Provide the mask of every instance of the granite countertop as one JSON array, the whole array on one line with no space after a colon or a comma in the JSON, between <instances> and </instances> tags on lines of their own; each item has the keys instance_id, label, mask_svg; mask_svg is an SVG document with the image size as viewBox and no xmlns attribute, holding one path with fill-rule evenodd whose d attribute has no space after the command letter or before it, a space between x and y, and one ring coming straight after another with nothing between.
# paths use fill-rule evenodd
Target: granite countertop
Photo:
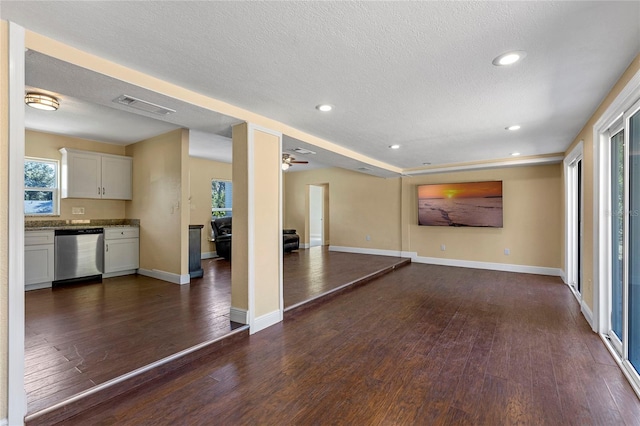
<instances>
[{"instance_id":1,"label":"granite countertop","mask_svg":"<svg viewBox=\"0 0 640 426\"><path fill-rule=\"evenodd\" d=\"M49 230L72 229L77 229L81 228L85 229L94 228L130 227L139 227L139 219L102 219L98 220L53 220L31 221L25 221L25 231Z\"/></svg>"}]
</instances>

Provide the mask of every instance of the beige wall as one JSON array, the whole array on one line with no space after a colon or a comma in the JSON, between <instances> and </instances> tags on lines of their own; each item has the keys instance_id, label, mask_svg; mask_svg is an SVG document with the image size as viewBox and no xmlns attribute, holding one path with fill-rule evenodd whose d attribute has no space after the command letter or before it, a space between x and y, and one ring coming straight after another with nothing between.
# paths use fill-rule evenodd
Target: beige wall
<instances>
[{"instance_id":1,"label":"beige wall","mask_svg":"<svg viewBox=\"0 0 640 426\"><path fill-rule=\"evenodd\" d=\"M285 173L285 228L297 228L303 242L309 242L305 231L305 217L308 206L305 198L308 184L328 184L329 226L331 245L353 247L417 252L417 256L559 268L562 260L562 195L561 164L554 165L518 167L468 172L448 173L393 179L383 179L341 169L324 169ZM476 181L502 179L504 199L504 228L457 228L417 226L416 184L438 183ZM504 248L510 248L510 256L504 255ZM440 251L440 244L445 244L446 250Z\"/></svg>"},{"instance_id":2,"label":"beige wall","mask_svg":"<svg viewBox=\"0 0 640 426\"><path fill-rule=\"evenodd\" d=\"M190 157L189 161L190 177L189 181L190 185L190 224L195 225L204 225L201 237L201 250L203 254L215 251L215 244L210 241L211 231L210 223L211 217L211 180L224 180L231 181L232 177L232 164L220 162L194 157Z\"/></svg>"},{"instance_id":3,"label":"beige wall","mask_svg":"<svg viewBox=\"0 0 640 426\"><path fill-rule=\"evenodd\" d=\"M473 261L544 267L557 268L561 266L562 249L561 244L563 220L561 215L562 197L561 164L554 165L519 167L418 176L403 179L403 227L407 230L404 251L417 252L418 256ZM428 183L445 183L503 180L503 228L443 227L417 225L417 198L416 185ZM504 255L504 248L510 249L510 255ZM442 243L447 248L441 252Z\"/></svg>"},{"instance_id":4,"label":"beige wall","mask_svg":"<svg viewBox=\"0 0 640 426\"><path fill-rule=\"evenodd\" d=\"M280 267L281 257L280 244L282 237L280 230L280 202L279 195L281 154L279 137L262 131L254 131L254 166L253 173L253 218L255 227L253 253L255 264L256 277L255 282L255 318L272 313L280 308Z\"/></svg>"},{"instance_id":5,"label":"beige wall","mask_svg":"<svg viewBox=\"0 0 640 426\"><path fill-rule=\"evenodd\" d=\"M183 219L181 211L183 206L182 199L182 172L183 134L186 130L178 129L159 136L126 146L126 155L133 156L133 200L126 202L126 218L140 219L140 268L150 270L155 269L176 274L183 274L183 259L182 252L183 240L181 231Z\"/></svg>"},{"instance_id":6,"label":"beige wall","mask_svg":"<svg viewBox=\"0 0 640 426\"><path fill-rule=\"evenodd\" d=\"M7 236L9 199L8 184L8 178L9 118L8 114L9 108L8 89L9 85L8 78L9 62L8 57L9 53L8 44L8 22L0 20L0 232L2 236L0 240L0 360L0 419L7 419L7 412L8 392L7 388L8 372L8 318L7 314L8 300L8 240Z\"/></svg>"},{"instance_id":7,"label":"beige wall","mask_svg":"<svg viewBox=\"0 0 640 426\"><path fill-rule=\"evenodd\" d=\"M584 185L583 231L583 251L585 255L583 261L583 283L582 296L589 307L593 310L593 297L594 263L598 260L594 259L594 218L593 213L595 205L594 194L594 157L593 126L624 88L635 74L640 71L640 53L632 62L578 134L566 152L568 154L580 141L584 141L583 150L583 181Z\"/></svg>"},{"instance_id":8,"label":"beige wall","mask_svg":"<svg viewBox=\"0 0 640 426\"><path fill-rule=\"evenodd\" d=\"M308 185L325 185L325 205L329 212L325 216L325 223L328 219L329 232L325 232L325 239L330 238L331 245L400 251L401 247L400 227L401 183L399 178L384 179L339 168L329 168L285 173L285 185L284 228L295 228L301 236L301 241L308 242L306 218L308 207ZM366 239L367 234L371 239Z\"/></svg>"},{"instance_id":9,"label":"beige wall","mask_svg":"<svg viewBox=\"0 0 640 426\"><path fill-rule=\"evenodd\" d=\"M180 218L179 232L180 238L180 251L179 255L180 261L180 275L189 275L189 229L190 219L189 196L189 140L190 134L188 129L182 129L180 133L180 183L178 211Z\"/></svg>"},{"instance_id":10,"label":"beige wall","mask_svg":"<svg viewBox=\"0 0 640 426\"><path fill-rule=\"evenodd\" d=\"M233 152L233 163L232 167L233 179L233 243L231 248L232 258L232 297L231 306L238 309L248 311L249 307L248 294L248 267L249 258L247 242L248 238L248 187L249 183L248 172L248 127L246 123L235 125L232 130Z\"/></svg>"},{"instance_id":11,"label":"beige wall","mask_svg":"<svg viewBox=\"0 0 640 426\"><path fill-rule=\"evenodd\" d=\"M77 138L27 130L25 134L25 156L61 161L61 155L59 149L64 147L117 155L125 155L125 146L111 144ZM121 219L125 217L125 201L119 200L66 199L60 199L60 216L52 216L26 217L26 221L48 220L55 219L65 220L74 219ZM72 207L85 207L85 215L71 215Z\"/></svg>"}]
</instances>

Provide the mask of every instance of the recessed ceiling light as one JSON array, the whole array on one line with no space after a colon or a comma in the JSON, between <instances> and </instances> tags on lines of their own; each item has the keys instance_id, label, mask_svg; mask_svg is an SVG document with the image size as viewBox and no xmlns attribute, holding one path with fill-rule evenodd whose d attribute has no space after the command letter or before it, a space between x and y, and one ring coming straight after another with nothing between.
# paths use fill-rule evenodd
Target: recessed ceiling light
<instances>
[{"instance_id":1,"label":"recessed ceiling light","mask_svg":"<svg viewBox=\"0 0 640 426\"><path fill-rule=\"evenodd\" d=\"M511 156L518 156L521 154L518 152L515 152L511 153Z\"/></svg>"},{"instance_id":2,"label":"recessed ceiling light","mask_svg":"<svg viewBox=\"0 0 640 426\"><path fill-rule=\"evenodd\" d=\"M320 111L323 112L328 112L332 110L333 108L333 106L329 104L320 104L315 107L315 108Z\"/></svg>"},{"instance_id":3,"label":"recessed ceiling light","mask_svg":"<svg viewBox=\"0 0 640 426\"><path fill-rule=\"evenodd\" d=\"M519 125L513 125L505 128L506 130L515 131L520 129L522 127Z\"/></svg>"},{"instance_id":4,"label":"recessed ceiling light","mask_svg":"<svg viewBox=\"0 0 640 426\"><path fill-rule=\"evenodd\" d=\"M517 62L522 59L526 56L526 51L509 51L511 52L506 52L493 59L492 63L496 66L502 66L511 65Z\"/></svg>"},{"instance_id":5,"label":"recessed ceiling light","mask_svg":"<svg viewBox=\"0 0 640 426\"><path fill-rule=\"evenodd\" d=\"M399 149L400 147L400 145L396 144L392 145L390 145L389 148L394 149Z\"/></svg>"}]
</instances>

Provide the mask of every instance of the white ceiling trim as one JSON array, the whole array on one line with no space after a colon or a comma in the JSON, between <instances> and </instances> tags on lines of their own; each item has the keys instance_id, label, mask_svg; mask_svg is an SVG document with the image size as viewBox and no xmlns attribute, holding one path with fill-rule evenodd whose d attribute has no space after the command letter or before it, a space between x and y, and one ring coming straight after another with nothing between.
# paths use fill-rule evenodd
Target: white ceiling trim
<instances>
[{"instance_id":1,"label":"white ceiling trim","mask_svg":"<svg viewBox=\"0 0 640 426\"><path fill-rule=\"evenodd\" d=\"M562 162L564 158L564 154L557 154L559 155L540 157L526 158L502 161L497 161L482 163L455 165L418 170L403 171L402 176L412 176L452 172L467 171L471 171L487 169L494 169L510 167L553 164Z\"/></svg>"}]
</instances>

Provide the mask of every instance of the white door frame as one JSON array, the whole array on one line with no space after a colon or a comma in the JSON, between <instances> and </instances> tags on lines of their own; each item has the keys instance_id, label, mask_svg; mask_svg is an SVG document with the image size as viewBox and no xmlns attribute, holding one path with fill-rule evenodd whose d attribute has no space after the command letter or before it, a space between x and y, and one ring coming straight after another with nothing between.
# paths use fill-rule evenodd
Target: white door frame
<instances>
[{"instance_id":1,"label":"white door frame","mask_svg":"<svg viewBox=\"0 0 640 426\"><path fill-rule=\"evenodd\" d=\"M565 282L572 290L581 303L583 298L577 290L576 282L579 275L578 268L580 267L578 256L579 249L577 241L579 236L582 232L578 225L579 222L577 218L578 212L583 215L583 210L577 204L578 196L578 192L583 187L578 183L577 168L577 163L582 160L584 142L582 139L565 158L563 162L565 187L565 278Z\"/></svg>"},{"instance_id":2,"label":"white door frame","mask_svg":"<svg viewBox=\"0 0 640 426\"><path fill-rule=\"evenodd\" d=\"M620 356L607 337L610 327L611 298L610 294L611 272L612 267L611 262L611 213L610 162L610 130L615 124L640 98L640 70L630 80L593 126L594 172L594 210L593 235L594 241L593 254L594 258L593 313L593 320L592 327L601 337L636 393L640 397L640 382L634 368L627 360ZM623 341L623 354L625 344ZM628 143L625 135L625 143Z\"/></svg>"},{"instance_id":3,"label":"white door frame","mask_svg":"<svg viewBox=\"0 0 640 426\"><path fill-rule=\"evenodd\" d=\"M22 425L28 408L24 383L24 334L25 330L24 245L24 141L25 132L24 123L25 63L25 29L9 21L9 134L9 187L8 226L8 379L7 387L8 393L8 425Z\"/></svg>"}]
</instances>

